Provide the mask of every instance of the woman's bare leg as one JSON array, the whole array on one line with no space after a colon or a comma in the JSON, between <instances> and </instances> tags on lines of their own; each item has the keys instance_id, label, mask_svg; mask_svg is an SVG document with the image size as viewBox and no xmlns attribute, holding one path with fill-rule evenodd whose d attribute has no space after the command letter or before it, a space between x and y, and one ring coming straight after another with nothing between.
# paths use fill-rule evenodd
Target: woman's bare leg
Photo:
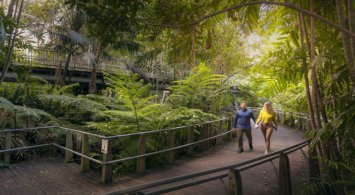
<instances>
[{"instance_id":1,"label":"woman's bare leg","mask_svg":"<svg viewBox=\"0 0 355 195\"><path fill-rule=\"evenodd\" d=\"M270 150L271 136L273 132L273 128L271 127L270 127L266 129L266 137L265 135L266 148L267 154Z\"/></svg>"},{"instance_id":2,"label":"woman's bare leg","mask_svg":"<svg viewBox=\"0 0 355 195\"><path fill-rule=\"evenodd\" d=\"M264 139L265 142L266 140L266 128L261 127L261 129Z\"/></svg>"}]
</instances>

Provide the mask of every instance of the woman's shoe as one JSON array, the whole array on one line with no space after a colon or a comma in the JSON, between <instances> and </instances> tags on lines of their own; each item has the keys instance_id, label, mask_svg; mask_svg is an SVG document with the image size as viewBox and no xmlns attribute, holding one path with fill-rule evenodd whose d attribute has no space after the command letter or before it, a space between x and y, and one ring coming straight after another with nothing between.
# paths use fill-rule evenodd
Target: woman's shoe
<instances>
[{"instance_id":1,"label":"woman's shoe","mask_svg":"<svg viewBox=\"0 0 355 195\"><path fill-rule=\"evenodd\" d=\"M264 154L267 155L269 152L266 150Z\"/></svg>"}]
</instances>

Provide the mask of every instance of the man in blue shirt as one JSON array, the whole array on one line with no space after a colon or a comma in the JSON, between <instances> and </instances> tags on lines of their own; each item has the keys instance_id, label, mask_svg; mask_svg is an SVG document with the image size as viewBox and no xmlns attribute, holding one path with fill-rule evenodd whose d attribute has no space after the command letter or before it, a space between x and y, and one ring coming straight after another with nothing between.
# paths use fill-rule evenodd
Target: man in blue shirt
<instances>
[{"instance_id":1,"label":"man in blue shirt","mask_svg":"<svg viewBox=\"0 0 355 195\"><path fill-rule=\"evenodd\" d=\"M255 124L255 119L254 115L252 111L247 109L247 104L245 103L241 103L240 106L241 109L236 112L236 115L233 123L233 127L234 129L236 128L238 140L239 149L238 152L239 153L243 152L243 134L245 133L248 139L250 152L251 151L253 150L252 139L251 128L250 119L254 119L253 120Z\"/></svg>"}]
</instances>

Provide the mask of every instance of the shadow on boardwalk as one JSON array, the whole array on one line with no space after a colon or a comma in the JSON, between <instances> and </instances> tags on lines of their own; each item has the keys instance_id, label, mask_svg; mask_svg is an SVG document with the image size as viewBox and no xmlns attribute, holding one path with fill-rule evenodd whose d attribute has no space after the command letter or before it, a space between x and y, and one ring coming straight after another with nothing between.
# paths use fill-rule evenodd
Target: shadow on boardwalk
<instances>
[{"instance_id":1,"label":"shadow on boardwalk","mask_svg":"<svg viewBox=\"0 0 355 195\"><path fill-rule=\"evenodd\" d=\"M178 160L172 165L149 170L141 175L134 175L116 178L111 184L102 184L98 181L99 177L88 174L83 174L79 172L79 166L75 164L63 164L64 159L52 158L24 162L10 165L8 169L0 169L0 194L101 194L126 188L132 186L147 183L156 180L173 177L203 170L209 169L245 161L257 157L262 156L264 152L264 141L260 129L253 129L253 135L254 151L248 152L247 141L244 137L244 152L237 155L237 140L233 138L233 141L214 148L209 151L191 157ZM278 160L275 160L241 172L243 189L243 194L277 194L278 190ZM307 182L308 175L307 152L299 150L290 154L291 178L298 178L292 182L293 194L300 194L302 183ZM276 151L291 146L304 140L301 133L295 130L279 126L279 130L274 132L272 136L271 151ZM202 194L226 194L227 177L222 180L218 180L176 191L168 194L191 194L195 195Z\"/></svg>"}]
</instances>

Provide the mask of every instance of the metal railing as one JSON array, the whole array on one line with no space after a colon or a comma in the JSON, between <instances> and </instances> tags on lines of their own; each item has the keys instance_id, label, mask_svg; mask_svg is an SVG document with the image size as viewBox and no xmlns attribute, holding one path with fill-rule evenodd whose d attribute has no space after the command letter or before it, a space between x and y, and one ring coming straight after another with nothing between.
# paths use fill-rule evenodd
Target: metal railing
<instances>
[{"instance_id":1,"label":"metal railing","mask_svg":"<svg viewBox=\"0 0 355 195\"><path fill-rule=\"evenodd\" d=\"M18 61L27 66L32 67L36 67L51 68L55 69L61 64L63 70L67 58L67 54L50 50L38 48L35 52L30 52L26 54L23 54L23 51L14 51L17 52L15 63ZM111 73L119 68L125 70L126 70L126 62L122 60L118 59L102 59L96 71L100 73L105 72ZM84 71L91 72L92 66L85 60L80 56L73 56L69 63L69 70Z\"/></svg>"}]
</instances>

